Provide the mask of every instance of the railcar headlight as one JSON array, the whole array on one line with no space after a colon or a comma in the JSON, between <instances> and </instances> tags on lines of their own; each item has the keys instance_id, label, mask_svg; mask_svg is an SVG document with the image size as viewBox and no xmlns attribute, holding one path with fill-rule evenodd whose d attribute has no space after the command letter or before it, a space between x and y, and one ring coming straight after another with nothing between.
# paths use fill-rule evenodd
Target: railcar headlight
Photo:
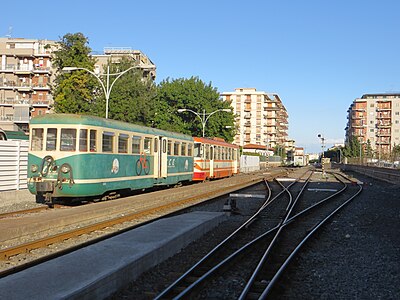
<instances>
[{"instance_id":1,"label":"railcar headlight","mask_svg":"<svg viewBox=\"0 0 400 300\"><path fill-rule=\"evenodd\" d=\"M34 164L33 163L30 167L30 169L32 173L36 173L38 170L38 165Z\"/></svg>"},{"instance_id":2,"label":"railcar headlight","mask_svg":"<svg viewBox=\"0 0 400 300\"><path fill-rule=\"evenodd\" d=\"M70 172L70 167L67 165L63 165L61 169L62 174L63 173L67 173Z\"/></svg>"}]
</instances>

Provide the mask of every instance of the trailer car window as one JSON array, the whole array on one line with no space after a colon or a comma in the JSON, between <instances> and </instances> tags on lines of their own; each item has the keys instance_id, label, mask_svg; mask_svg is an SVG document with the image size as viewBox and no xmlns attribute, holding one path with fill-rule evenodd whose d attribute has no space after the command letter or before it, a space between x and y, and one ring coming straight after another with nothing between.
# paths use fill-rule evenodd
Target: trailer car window
<instances>
[{"instance_id":1,"label":"trailer car window","mask_svg":"<svg viewBox=\"0 0 400 300\"><path fill-rule=\"evenodd\" d=\"M180 147L180 142L174 142L174 155L176 156L180 155L179 152L179 147L180 149L179 145Z\"/></svg>"},{"instance_id":2,"label":"trailer car window","mask_svg":"<svg viewBox=\"0 0 400 300\"><path fill-rule=\"evenodd\" d=\"M167 150L168 148L167 155L172 155L172 142L170 139L168 142L168 146Z\"/></svg>"},{"instance_id":3,"label":"trailer car window","mask_svg":"<svg viewBox=\"0 0 400 300\"><path fill-rule=\"evenodd\" d=\"M132 136L132 154L140 154L141 150L140 152L141 137L139 136Z\"/></svg>"},{"instance_id":4,"label":"trailer car window","mask_svg":"<svg viewBox=\"0 0 400 300\"><path fill-rule=\"evenodd\" d=\"M118 153L128 153L128 135L124 134L120 134L118 140Z\"/></svg>"},{"instance_id":5,"label":"trailer car window","mask_svg":"<svg viewBox=\"0 0 400 300\"><path fill-rule=\"evenodd\" d=\"M183 156L187 156L186 151L186 143L182 142L181 145L181 155Z\"/></svg>"},{"instance_id":6,"label":"trailer car window","mask_svg":"<svg viewBox=\"0 0 400 300\"><path fill-rule=\"evenodd\" d=\"M96 141L97 131L95 130L90 130L90 143L89 148L90 146L90 152L97 152L96 145Z\"/></svg>"},{"instance_id":7,"label":"trailer car window","mask_svg":"<svg viewBox=\"0 0 400 300\"><path fill-rule=\"evenodd\" d=\"M147 154L151 154L152 152L152 138L148 137L145 137L144 142L144 152Z\"/></svg>"},{"instance_id":8,"label":"trailer car window","mask_svg":"<svg viewBox=\"0 0 400 300\"><path fill-rule=\"evenodd\" d=\"M111 153L113 152L114 133L110 132L103 132L102 147L102 152L106 152Z\"/></svg>"},{"instance_id":9,"label":"trailer car window","mask_svg":"<svg viewBox=\"0 0 400 300\"><path fill-rule=\"evenodd\" d=\"M191 157L192 155L193 157L193 144L189 143L188 146L188 154L187 155Z\"/></svg>"},{"instance_id":10,"label":"trailer car window","mask_svg":"<svg viewBox=\"0 0 400 300\"><path fill-rule=\"evenodd\" d=\"M31 150L34 151L39 151L43 150L43 136L44 130L41 128L34 128L32 131L32 139Z\"/></svg>"},{"instance_id":11,"label":"trailer car window","mask_svg":"<svg viewBox=\"0 0 400 300\"><path fill-rule=\"evenodd\" d=\"M55 128L49 128L47 131L46 148L47 151L52 151L56 150L57 133L57 129Z\"/></svg>"},{"instance_id":12,"label":"trailer car window","mask_svg":"<svg viewBox=\"0 0 400 300\"><path fill-rule=\"evenodd\" d=\"M79 134L79 151L86 152L87 150L87 129L80 129Z\"/></svg>"},{"instance_id":13,"label":"trailer car window","mask_svg":"<svg viewBox=\"0 0 400 300\"><path fill-rule=\"evenodd\" d=\"M75 151L76 149L76 129L67 129L63 128L65 129L61 129L61 139L60 150L63 151Z\"/></svg>"}]
</instances>

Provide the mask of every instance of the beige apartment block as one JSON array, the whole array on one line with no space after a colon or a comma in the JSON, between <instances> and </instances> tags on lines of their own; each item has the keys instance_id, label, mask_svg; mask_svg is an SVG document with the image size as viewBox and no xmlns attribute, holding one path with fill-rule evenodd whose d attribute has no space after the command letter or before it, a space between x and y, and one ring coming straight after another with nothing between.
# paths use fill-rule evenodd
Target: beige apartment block
<instances>
[{"instance_id":1,"label":"beige apartment block","mask_svg":"<svg viewBox=\"0 0 400 300\"><path fill-rule=\"evenodd\" d=\"M50 91L50 84L54 77L54 71L51 64L51 54L55 47L55 42L47 40L28 39L18 38L0 38L0 128L7 130L22 130L27 131L30 117L33 116L44 114L50 110L53 100Z\"/></svg>"},{"instance_id":2,"label":"beige apartment block","mask_svg":"<svg viewBox=\"0 0 400 300\"><path fill-rule=\"evenodd\" d=\"M94 72L97 74L107 74L106 68L109 63L114 64L118 63L123 57L127 57L133 60L138 67L139 70L140 68L143 72L143 78L147 78L154 81L156 77L156 66L144 53L139 50L134 50L128 47L113 47L115 48L106 47L103 54L93 54L92 56L97 60ZM119 70L122 72L123 70Z\"/></svg>"},{"instance_id":3,"label":"beige apartment block","mask_svg":"<svg viewBox=\"0 0 400 300\"><path fill-rule=\"evenodd\" d=\"M263 91L258 91L254 88L238 88L233 92L225 92L221 94L224 101L231 101L231 105L236 116L236 124L238 131L234 139L234 143L241 146L252 144L265 146L269 149L273 149L277 145L284 147L287 145L288 137L288 114L278 94L272 93L267 93Z\"/></svg>"},{"instance_id":4,"label":"beige apartment block","mask_svg":"<svg viewBox=\"0 0 400 300\"><path fill-rule=\"evenodd\" d=\"M354 100L348 111L348 123L346 129L346 139L347 143L353 136L357 137L364 146L369 142L373 150L378 154L390 153L394 145L400 145L400 94L396 93L384 93L380 94L366 94L361 97Z\"/></svg>"}]
</instances>

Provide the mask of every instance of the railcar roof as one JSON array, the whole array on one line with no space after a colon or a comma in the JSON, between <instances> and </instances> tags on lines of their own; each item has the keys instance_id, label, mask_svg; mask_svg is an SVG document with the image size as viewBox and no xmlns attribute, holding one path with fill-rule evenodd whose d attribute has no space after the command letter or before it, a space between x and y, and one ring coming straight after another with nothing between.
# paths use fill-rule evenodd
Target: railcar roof
<instances>
[{"instance_id":1,"label":"railcar roof","mask_svg":"<svg viewBox=\"0 0 400 300\"><path fill-rule=\"evenodd\" d=\"M80 125L78 124L93 126L103 127L120 130L133 131L140 133L145 133L169 137L192 141L193 139L191 136L184 134L172 132L167 131L135 124L133 124L115 120L102 118L94 116L85 115L69 114L45 114L47 115L38 116L31 119L30 122L31 125L49 124L62 124L71 125L69 124Z\"/></svg>"},{"instance_id":2,"label":"railcar roof","mask_svg":"<svg viewBox=\"0 0 400 300\"><path fill-rule=\"evenodd\" d=\"M197 142L206 143L214 145L218 145L222 146L235 148L239 148L239 146L237 145L226 142L222 139L217 138L211 139L212 138L198 137L194 137L194 141Z\"/></svg>"}]
</instances>

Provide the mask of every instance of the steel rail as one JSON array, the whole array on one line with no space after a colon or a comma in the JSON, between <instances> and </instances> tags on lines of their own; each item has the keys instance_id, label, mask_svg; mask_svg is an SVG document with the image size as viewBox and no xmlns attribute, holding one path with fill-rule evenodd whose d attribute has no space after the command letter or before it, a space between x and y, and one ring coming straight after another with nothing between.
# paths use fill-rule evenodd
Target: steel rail
<instances>
[{"instance_id":1,"label":"steel rail","mask_svg":"<svg viewBox=\"0 0 400 300\"><path fill-rule=\"evenodd\" d=\"M165 211L165 209L175 209L176 212L183 206L188 207L191 205L197 205L199 196L187 198L176 202L172 204L167 204L156 208L130 214L120 217L115 218L111 220L105 221L100 224L95 224L80 228L79 231L75 231L75 234L70 234L73 232L67 232L63 234L59 234L49 237L52 240L41 239L43 240L29 242L18 246L0 250L0 260L9 258L9 257L23 253L54 243L61 242L69 238L76 237L85 233L88 233L135 219L135 218L144 217L150 215L155 214L159 211ZM36 259L2 271L0 271L0 278L23 270L27 268L71 252L109 238L122 233L133 229L137 227L152 221L150 220L124 228L112 233L105 234L100 237L94 238L79 245L76 245L49 255L42 257ZM253 180L237 183L233 185L210 192L201 194L201 197L217 197L227 193L259 183L259 180ZM273 174L268 178L273 178L273 176L280 176L282 172L277 173L279 174ZM161 217L165 217L164 213Z\"/></svg>"},{"instance_id":2,"label":"steel rail","mask_svg":"<svg viewBox=\"0 0 400 300\"><path fill-rule=\"evenodd\" d=\"M302 194L303 194L304 190L308 184L313 173L311 172L294 201L292 201L292 196L288 188L285 189L289 195L290 201L288 206L289 210L287 210L285 217L279 225L279 228L275 234L275 235L264 253L250 278L242 291L241 296L240 294L239 299L245 299L249 291L261 269L264 265L274 246L283 229L283 225L288 219L295 205Z\"/></svg>"},{"instance_id":3,"label":"steel rail","mask_svg":"<svg viewBox=\"0 0 400 300\"><path fill-rule=\"evenodd\" d=\"M13 211L11 212L1 213L0 215L0 219L21 215L27 215L25 214L35 213L43 211L49 210L49 207L47 206L43 207L37 207L29 209ZM58 205L54 207L60 208L63 206Z\"/></svg>"},{"instance_id":4,"label":"steel rail","mask_svg":"<svg viewBox=\"0 0 400 300\"><path fill-rule=\"evenodd\" d=\"M245 228L255 220L263 210L269 206L272 202L279 198L280 195L285 192L285 187L281 192L271 199L267 199L271 197L271 192L269 192L269 196L253 216L252 216L221 242L210 251L194 265L190 268L158 295L155 299L156 300L162 299L172 292L179 285L204 263L205 261L209 259L221 248L236 235L240 231ZM214 267L201 276L198 280L194 282L178 294L174 299L178 299L185 296L189 292L200 282L211 273ZM267 180L264 180L265 183L270 191ZM291 183L288 187L289 187L296 183L296 181ZM301 177L309 171L308 169Z\"/></svg>"},{"instance_id":5,"label":"steel rail","mask_svg":"<svg viewBox=\"0 0 400 300\"><path fill-rule=\"evenodd\" d=\"M259 299L266 299L269 294L276 283L288 265L298 252L313 234L331 218L335 215L344 207L349 203L357 196L360 194L363 189L361 184L357 183L359 188L357 192L333 211L324 219L314 226L313 228L306 236L296 247L291 253L278 270L275 274L262 293Z\"/></svg>"},{"instance_id":6,"label":"steel rail","mask_svg":"<svg viewBox=\"0 0 400 300\"><path fill-rule=\"evenodd\" d=\"M187 294L203 282L210 276L212 275L240 254L258 242L265 238L269 235L277 231L281 227L278 225L265 232L256 238L244 245L212 268L205 273L188 287L185 291L180 294L179 297L175 297L174 299L178 299L184 296L187 296ZM328 196L316 204L311 207L306 209L292 217L288 221L281 225L284 228L294 221L302 215L307 212L315 208L332 198L332 196ZM343 192L347 188L343 188L340 192L336 193L335 192L335 196ZM343 176L342 174L339 175Z\"/></svg>"}]
</instances>

